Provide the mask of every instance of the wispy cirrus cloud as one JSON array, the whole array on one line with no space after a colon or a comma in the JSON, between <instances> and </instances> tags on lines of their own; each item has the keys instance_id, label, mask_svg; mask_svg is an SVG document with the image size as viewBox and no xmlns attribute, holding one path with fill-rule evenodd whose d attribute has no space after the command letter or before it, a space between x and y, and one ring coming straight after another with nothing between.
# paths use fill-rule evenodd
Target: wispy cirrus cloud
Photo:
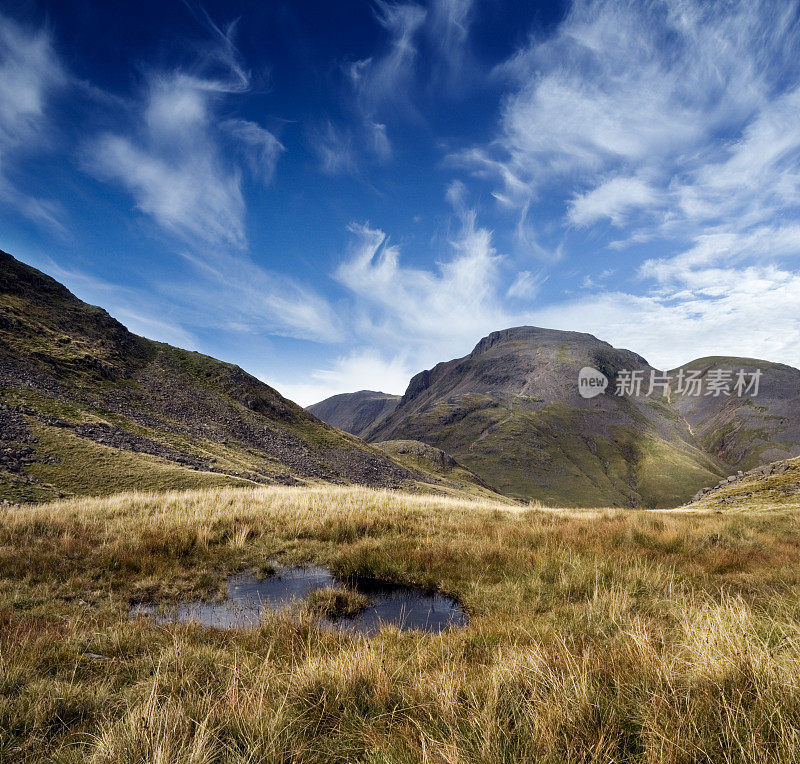
<instances>
[{"instance_id":1,"label":"wispy cirrus cloud","mask_svg":"<svg viewBox=\"0 0 800 764\"><path fill-rule=\"evenodd\" d=\"M176 248L191 271L184 280L180 275L155 290L163 289L182 325L257 335L270 334L320 342L339 342L342 324L326 300L317 291L274 269L256 264L250 256L246 225L247 204L243 182L246 172L257 182L269 186L285 147L273 133L254 121L226 116L239 98L251 91L251 77L241 61L234 42L235 23L221 30L204 13L200 16L214 38L190 67L147 71L140 96L127 104L125 124L118 130L94 136L83 151L85 169L97 177L120 186L130 194L138 210L176 240Z\"/></svg>"},{"instance_id":2,"label":"wispy cirrus cloud","mask_svg":"<svg viewBox=\"0 0 800 764\"><path fill-rule=\"evenodd\" d=\"M361 111L367 121L373 121L376 113L388 105L401 105L406 109L413 108L409 90L414 74L414 68L418 55L417 34L427 18L427 10L419 5L408 3L396 3L378 0L374 5L376 19L389 35L388 45L383 53L370 58L351 63L346 68Z\"/></svg>"},{"instance_id":3,"label":"wispy cirrus cloud","mask_svg":"<svg viewBox=\"0 0 800 764\"><path fill-rule=\"evenodd\" d=\"M604 219L608 220L618 227L626 223L626 213L632 210L652 207L658 203L658 193L645 181L636 177L614 177L589 191L576 196L570 201L567 215L570 221L579 227L587 226Z\"/></svg>"},{"instance_id":4,"label":"wispy cirrus cloud","mask_svg":"<svg viewBox=\"0 0 800 764\"><path fill-rule=\"evenodd\" d=\"M768 103L786 72L780 59L796 49L796 20L791 3L732 2L723 9L701 2L666 3L661 0L577 0L553 37L534 40L500 68L517 87L506 99L501 116L497 158L532 191L557 178L570 174L577 185L595 173L650 166L667 171L686 160L685 154L703 146L718 147L720 134L734 136Z\"/></svg>"},{"instance_id":5,"label":"wispy cirrus cloud","mask_svg":"<svg viewBox=\"0 0 800 764\"><path fill-rule=\"evenodd\" d=\"M285 148L273 133L254 122L242 119L228 119L220 122L220 127L231 135L235 140L239 142L240 152L252 175L267 186L271 183L279 159Z\"/></svg>"},{"instance_id":6,"label":"wispy cirrus cloud","mask_svg":"<svg viewBox=\"0 0 800 764\"><path fill-rule=\"evenodd\" d=\"M310 149L317 155L320 170L327 175L337 175L342 174L357 175L359 171L359 157L355 145L355 137L352 129L334 125L329 119L324 125L311 131L309 138Z\"/></svg>"},{"instance_id":7,"label":"wispy cirrus cloud","mask_svg":"<svg viewBox=\"0 0 800 764\"><path fill-rule=\"evenodd\" d=\"M314 289L278 272L261 266L242 254L232 255L223 251L204 251L201 256L187 252L183 253L184 258L194 267L200 279L192 278L180 283L166 284L165 296L179 295L182 312L189 324L216 327L241 333L255 335L263 333L325 343L336 343L343 339L343 322L327 300Z\"/></svg>"},{"instance_id":8,"label":"wispy cirrus cloud","mask_svg":"<svg viewBox=\"0 0 800 764\"><path fill-rule=\"evenodd\" d=\"M84 154L86 167L97 177L120 185L132 195L138 208L165 230L189 243L202 243L243 249L248 245L244 220L246 209L242 188L243 168L232 158L237 154L243 157L244 164L259 181L269 183L284 147L270 131L251 121L221 117L222 106L250 89L250 76L241 63L234 43L235 23L222 30L208 22L216 39L191 68L148 72L140 99L131 105L128 114L132 117L121 130L100 135L89 141ZM233 138L233 147L227 145L225 138Z\"/></svg>"},{"instance_id":9,"label":"wispy cirrus cloud","mask_svg":"<svg viewBox=\"0 0 800 764\"><path fill-rule=\"evenodd\" d=\"M350 228L354 238L351 254L335 271L337 280L359 298L360 315L357 324L357 330L374 341L402 342L404 346L440 346L478 336L489 327L501 325L510 319L498 299L500 258L492 247L490 231L477 226L474 213L470 211L464 215L462 230L450 243L451 255L438 261L436 271L402 265L400 247L390 243L385 233L366 224L353 224Z\"/></svg>"},{"instance_id":10,"label":"wispy cirrus cloud","mask_svg":"<svg viewBox=\"0 0 800 764\"><path fill-rule=\"evenodd\" d=\"M86 166L99 178L119 183L133 195L137 208L169 232L193 243L199 241L220 245L226 244L241 248L247 246L244 225L245 204L241 189L240 174L225 167L212 144L205 143L201 133L193 140L187 131L183 150L169 151L158 132L148 129L149 136L156 140L138 144L124 136L106 134L93 141L87 152Z\"/></svg>"},{"instance_id":11,"label":"wispy cirrus cloud","mask_svg":"<svg viewBox=\"0 0 800 764\"><path fill-rule=\"evenodd\" d=\"M53 95L68 85L69 79L54 49L52 37L48 29L28 29L0 13L0 201L12 207L29 219L58 231L63 231L61 206L53 200L37 198L28 194L20 187L15 172L18 163L27 156L47 148L52 142L53 125L48 114L48 106Z\"/></svg>"},{"instance_id":12,"label":"wispy cirrus cloud","mask_svg":"<svg viewBox=\"0 0 800 764\"><path fill-rule=\"evenodd\" d=\"M441 92L451 97L462 94L480 75L480 70L473 60L469 44L469 36L475 5L474 0L436 0L431 5L428 32L428 43L433 46L435 53L432 59L432 84Z\"/></svg>"},{"instance_id":13,"label":"wispy cirrus cloud","mask_svg":"<svg viewBox=\"0 0 800 764\"><path fill-rule=\"evenodd\" d=\"M364 160L386 162L392 157L392 147L384 117L388 114L418 117L412 96L415 68L419 52L417 36L427 16L427 9L412 3L396 3L385 0L377 0L374 5L374 17L388 35L388 40L381 51L370 57L345 63L342 68L346 80L347 90L346 108L351 114L347 123L328 121L309 131L309 143L318 160L321 171L330 175L346 174L356 176L361 175Z\"/></svg>"},{"instance_id":14,"label":"wispy cirrus cloud","mask_svg":"<svg viewBox=\"0 0 800 764\"><path fill-rule=\"evenodd\" d=\"M187 240L244 247L246 240L243 220L245 209L241 188L241 175L238 169L227 166L214 132L213 101L226 93L241 91L247 83L240 74L227 82L178 72L151 73L146 84L140 120L124 133L107 133L91 140L85 152L87 168L99 178L117 183L132 195L138 208L166 230Z\"/></svg>"},{"instance_id":15,"label":"wispy cirrus cloud","mask_svg":"<svg viewBox=\"0 0 800 764\"><path fill-rule=\"evenodd\" d=\"M483 74L474 63L469 46L469 30L473 13L473 0L432 0L427 3L397 2L378 0L372 5L374 18L387 36L372 56L345 63L342 67L346 82L345 108L350 119L334 124L330 122L312 131L310 143L319 159L321 169L328 174L361 174L367 162L387 163L394 155L391 132L399 130L398 126L425 122L421 102L427 99L450 99L463 93Z\"/></svg>"}]
</instances>

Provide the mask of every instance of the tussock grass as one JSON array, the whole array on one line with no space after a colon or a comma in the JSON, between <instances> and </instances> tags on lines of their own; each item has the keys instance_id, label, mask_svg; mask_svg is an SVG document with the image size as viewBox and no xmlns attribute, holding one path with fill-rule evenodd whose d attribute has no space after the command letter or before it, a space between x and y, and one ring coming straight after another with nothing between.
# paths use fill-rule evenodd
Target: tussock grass
<instances>
[{"instance_id":1,"label":"tussock grass","mask_svg":"<svg viewBox=\"0 0 800 764\"><path fill-rule=\"evenodd\" d=\"M322 615L328 617L353 616L364 610L369 604L370 600L366 595L351 589L340 587L326 587L312 592L307 599L307 607L310 613Z\"/></svg>"},{"instance_id":2,"label":"tussock grass","mask_svg":"<svg viewBox=\"0 0 800 764\"><path fill-rule=\"evenodd\" d=\"M4 509L0 522L0 760L78 762L554 762L800 762L800 515L795 507L760 513L572 512L350 488L228 488L161 494L134 493ZM218 595L225 575L237 569L268 570L273 558L283 563L316 561L338 569L435 587L461 598L471 617L469 628L430 635L386 629L372 640L320 630L310 620L269 613L258 630L226 632L126 618L131 601Z\"/></svg>"}]
</instances>

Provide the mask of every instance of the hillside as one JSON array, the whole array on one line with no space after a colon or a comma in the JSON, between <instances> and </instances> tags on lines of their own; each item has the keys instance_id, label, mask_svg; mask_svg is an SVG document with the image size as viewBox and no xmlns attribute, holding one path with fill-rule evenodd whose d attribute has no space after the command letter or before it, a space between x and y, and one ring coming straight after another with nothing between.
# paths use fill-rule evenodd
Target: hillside
<instances>
[{"instance_id":1,"label":"hillside","mask_svg":"<svg viewBox=\"0 0 800 764\"><path fill-rule=\"evenodd\" d=\"M696 360L669 373L674 375L681 371L695 370L701 379L707 379L710 369L727 369L735 372L741 369L750 374L761 371L757 396L678 396L674 401L676 407L692 428L702 448L736 470L748 470L760 465L800 455L800 371L789 366L756 359L728 357L709 357Z\"/></svg>"},{"instance_id":2,"label":"hillside","mask_svg":"<svg viewBox=\"0 0 800 764\"><path fill-rule=\"evenodd\" d=\"M496 500L498 496L494 488L461 464L449 454L439 449L419 441L409 440L395 440L391 441L378 442L374 444L396 461L411 469L434 474L452 483L454 487L464 489L469 488L472 493Z\"/></svg>"},{"instance_id":3,"label":"hillside","mask_svg":"<svg viewBox=\"0 0 800 764\"><path fill-rule=\"evenodd\" d=\"M131 489L203 488L226 485L333 483L463 492L432 471L407 469L382 451L326 424L236 366L136 336L101 309L83 303L57 281L0 252L0 500L33 501L73 495L102 494Z\"/></svg>"},{"instance_id":4,"label":"hillside","mask_svg":"<svg viewBox=\"0 0 800 764\"><path fill-rule=\"evenodd\" d=\"M363 390L353 393L338 394L307 407L307 410L323 421L346 432L356 435L361 436L366 429L381 421L387 416L393 412L402 396L373 391Z\"/></svg>"}]
</instances>

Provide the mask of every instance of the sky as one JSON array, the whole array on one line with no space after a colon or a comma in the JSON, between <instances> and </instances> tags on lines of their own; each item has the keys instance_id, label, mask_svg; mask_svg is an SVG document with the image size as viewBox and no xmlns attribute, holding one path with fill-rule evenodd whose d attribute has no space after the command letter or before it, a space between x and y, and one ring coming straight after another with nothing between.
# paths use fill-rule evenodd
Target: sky
<instances>
[{"instance_id":1,"label":"sky","mask_svg":"<svg viewBox=\"0 0 800 764\"><path fill-rule=\"evenodd\" d=\"M124 2L0 0L0 248L57 278L83 300L103 307L135 333L234 362L302 405L361 388L402 394L413 373L467 353L490 331L526 324L586 332L642 355L664 370L708 354L749 356L800 365L800 8L782 0L613 0L525 3L509 0L321 1L260 0Z\"/></svg>"}]
</instances>

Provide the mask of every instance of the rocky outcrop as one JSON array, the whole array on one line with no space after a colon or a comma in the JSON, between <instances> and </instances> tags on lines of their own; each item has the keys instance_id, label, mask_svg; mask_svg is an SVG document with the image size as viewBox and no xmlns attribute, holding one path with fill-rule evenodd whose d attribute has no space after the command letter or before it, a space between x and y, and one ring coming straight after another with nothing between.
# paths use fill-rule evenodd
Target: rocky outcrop
<instances>
[{"instance_id":1,"label":"rocky outcrop","mask_svg":"<svg viewBox=\"0 0 800 764\"><path fill-rule=\"evenodd\" d=\"M768 477L774 475L783 475L793 468L792 462L783 460L776 462L759 466L747 471L737 471L737 473L730 475L723 479L713 486L705 487L698 491L685 506L698 502L705 498L710 497L724 488L730 487L748 480Z\"/></svg>"}]
</instances>

